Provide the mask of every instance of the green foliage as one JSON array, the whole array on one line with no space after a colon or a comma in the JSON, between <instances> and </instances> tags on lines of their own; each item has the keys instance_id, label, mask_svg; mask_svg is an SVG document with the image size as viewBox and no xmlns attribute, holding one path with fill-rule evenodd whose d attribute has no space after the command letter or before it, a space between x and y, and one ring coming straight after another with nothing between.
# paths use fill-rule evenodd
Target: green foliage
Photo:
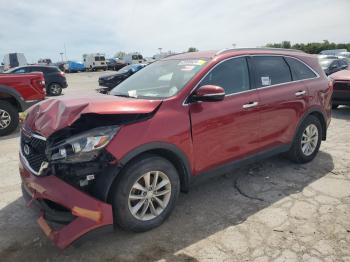
<instances>
[{"instance_id":1,"label":"green foliage","mask_svg":"<svg viewBox=\"0 0 350 262\"><path fill-rule=\"evenodd\" d=\"M281 48L289 48L301 50L307 53L315 54L319 54L320 52L324 50L335 49L345 49L350 50L350 43L339 43L337 44L333 42L329 42L328 40L324 40L323 42L316 42L304 44L305 43L296 43L292 45L291 45L290 41L284 41L281 43L270 43L266 45L266 47Z\"/></svg>"},{"instance_id":2,"label":"green foliage","mask_svg":"<svg viewBox=\"0 0 350 262\"><path fill-rule=\"evenodd\" d=\"M197 48L193 47L189 47L187 52L196 52L199 50Z\"/></svg>"}]
</instances>

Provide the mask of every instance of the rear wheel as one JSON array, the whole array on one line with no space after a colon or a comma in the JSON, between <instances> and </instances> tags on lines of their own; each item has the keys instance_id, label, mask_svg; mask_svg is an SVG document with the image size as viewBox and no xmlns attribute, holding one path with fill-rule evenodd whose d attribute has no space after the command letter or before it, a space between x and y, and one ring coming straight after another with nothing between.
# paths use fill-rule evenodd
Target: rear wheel
<instances>
[{"instance_id":1,"label":"rear wheel","mask_svg":"<svg viewBox=\"0 0 350 262\"><path fill-rule=\"evenodd\" d=\"M19 117L17 109L11 104L6 101L0 101L0 136L8 135L16 129L19 123Z\"/></svg>"},{"instance_id":2,"label":"rear wheel","mask_svg":"<svg viewBox=\"0 0 350 262\"><path fill-rule=\"evenodd\" d=\"M318 118L311 115L306 118L302 123L300 127L294 140L293 144L288 153L288 157L293 161L297 163L306 163L312 161L318 152L321 143L322 133L322 127L320 122Z\"/></svg>"},{"instance_id":3,"label":"rear wheel","mask_svg":"<svg viewBox=\"0 0 350 262\"><path fill-rule=\"evenodd\" d=\"M62 88L60 84L56 83L53 83L49 85L48 90L48 94L52 96L59 96L62 92Z\"/></svg>"},{"instance_id":4,"label":"rear wheel","mask_svg":"<svg viewBox=\"0 0 350 262\"><path fill-rule=\"evenodd\" d=\"M136 232L141 232L149 230L160 225L169 216L175 205L179 192L180 187L179 178L175 167L167 160L161 157L154 155L145 155L132 163L126 167L121 175L120 181L115 185L112 197L114 216L115 223L124 229Z\"/></svg>"}]
</instances>

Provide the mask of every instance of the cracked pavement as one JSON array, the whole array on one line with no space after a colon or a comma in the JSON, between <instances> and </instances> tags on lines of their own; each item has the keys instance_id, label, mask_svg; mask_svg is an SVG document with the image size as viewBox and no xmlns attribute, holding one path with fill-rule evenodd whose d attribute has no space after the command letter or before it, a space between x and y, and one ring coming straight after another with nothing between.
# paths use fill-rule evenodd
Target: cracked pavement
<instances>
[{"instance_id":1,"label":"cracked pavement","mask_svg":"<svg viewBox=\"0 0 350 262\"><path fill-rule=\"evenodd\" d=\"M342 107L334 111L327 141L323 142L318 156L310 163L303 165L294 164L280 156L275 157L246 166L225 175L201 182L193 187L188 194L181 194L175 210L167 221L157 229L139 234L124 232L118 229L113 232L95 233L84 238L62 252L54 247L44 235L36 224L37 214L26 208L20 192L20 181L17 168L18 160L18 132L7 137L0 138L0 261L188 261L350 261L350 107ZM70 86L65 92L66 95L84 92L93 92L98 76L105 73L97 72L67 75Z\"/></svg>"}]
</instances>

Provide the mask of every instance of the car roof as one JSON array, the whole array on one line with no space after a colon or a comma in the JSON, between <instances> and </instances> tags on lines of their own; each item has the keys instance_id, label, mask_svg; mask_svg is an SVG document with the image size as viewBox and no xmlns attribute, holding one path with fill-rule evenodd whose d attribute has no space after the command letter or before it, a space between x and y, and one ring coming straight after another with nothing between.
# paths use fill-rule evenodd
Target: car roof
<instances>
[{"instance_id":1,"label":"car roof","mask_svg":"<svg viewBox=\"0 0 350 262\"><path fill-rule=\"evenodd\" d=\"M293 49L271 48L230 48L232 49L212 50L208 51L188 52L183 53L169 56L161 60L167 60L190 59L211 59L223 55L228 55L259 54L269 54L292 55L303 55L307 56L307 54L302 51Z\"/></svg>"}]
</instances>

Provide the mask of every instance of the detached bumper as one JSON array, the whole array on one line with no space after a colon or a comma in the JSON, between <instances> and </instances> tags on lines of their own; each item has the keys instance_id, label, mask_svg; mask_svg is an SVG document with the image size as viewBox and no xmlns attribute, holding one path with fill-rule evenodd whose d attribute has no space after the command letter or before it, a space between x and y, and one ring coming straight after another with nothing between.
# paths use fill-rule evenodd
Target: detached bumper
<instances>
[{"instance_id":1,"label":"detached bumper","mask_svg":"<svg viewBox=\"0 0 350 262\"><path fill-rule=\"evenodd\" d=\"M88 232L97 228L113 224L113 215L111 205L96 199L75 188L53 175L40 177L31 174L22 164L23 159L20 159L19 169L21 177L24 197L27 201L28 206L33 207L35 202L40 210L40 215L37 222L46 235L50 239L60 248L65 248L73 242ZM58 229L53 228L50 224L49 220L54 220L59 221L59 216L56 220L53 216L56 212L49 212L47 205L40 204L47 200L64 208L68 213L69 218L63 226ZM59 210L56 214L63 214Z\"/></svg>"}]
</instances>

